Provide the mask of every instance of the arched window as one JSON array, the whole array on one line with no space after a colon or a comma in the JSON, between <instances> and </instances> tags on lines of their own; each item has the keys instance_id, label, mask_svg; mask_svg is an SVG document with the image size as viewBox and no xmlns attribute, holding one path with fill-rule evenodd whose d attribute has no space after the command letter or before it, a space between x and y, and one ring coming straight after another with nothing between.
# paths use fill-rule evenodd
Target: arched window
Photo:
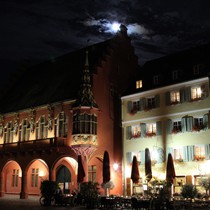
<instances>
[{"instance_id":1,"label":"arched window","mask_svg":"<svg viewBox=\"0 0 210 210\"><path fill-rule=\"evenodd\" d=\"M43 139L47 138L48 134L48 129L45 117L43 116L41 116L40 119L36 124L36 139Z\"/></svg>"},{"instance_id":2,"label":"arched window","mask_svg":"<svg viewBox=\"0 0 210 210\"><path fill-rule=\"evenodd\" d=\"M55 133L55 137L66 137L68 132L67 119L67 118L64 112L61 112L55 120L55 126L54 124L55 128L54 129Z\"/></svg>"},{"instance_id":3,"label":"arched window","mask_svg":"<svg viewBox=\"0 0 210 210\"><path fill-rule=\"evenodd\" d=\"M19 141L28 141L30 137L30 125L29 123L26 119L22 121L22 123L19 128Z\"/></svg>"}]
</instances>

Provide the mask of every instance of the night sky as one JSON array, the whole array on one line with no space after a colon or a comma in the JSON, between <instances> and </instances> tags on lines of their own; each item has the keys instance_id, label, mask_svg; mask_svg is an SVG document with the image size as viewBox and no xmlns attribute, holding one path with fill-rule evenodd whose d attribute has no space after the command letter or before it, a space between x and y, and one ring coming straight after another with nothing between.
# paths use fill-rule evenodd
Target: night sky
<instances>
[{"instance_id":1,"label":"night sky","mask_svg":"<svg viewBox=\"0 0 210 210\"><path fill-rule=\"evenodd\" d=\"M96 43L106 40L113 37L115 32L110 28L114 22L126 25L129 35L132 39L132 44L135 48L135 52L139 59L139 64L142 65L147 61L179 51L190 48L210 42L210 0L103 0L27 0L0 0L0 48L1 82L7 80L9 73L15 71L20 68L36 64L84 47Z\"/></svg>"}]
</instances>

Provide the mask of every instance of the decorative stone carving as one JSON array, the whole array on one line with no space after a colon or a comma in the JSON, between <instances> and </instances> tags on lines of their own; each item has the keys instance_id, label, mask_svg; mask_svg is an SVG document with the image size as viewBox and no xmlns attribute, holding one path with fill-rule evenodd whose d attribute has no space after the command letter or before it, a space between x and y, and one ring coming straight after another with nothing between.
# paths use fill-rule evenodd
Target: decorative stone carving
<instances>
[{"instance_id":1,"label":"decorative stone carving","mask_svg":"<svg viewBox=\"0 0 210 210\"><path fill-rule=\"evenodd\" d=\"M3 126L4 122L4 117L1 113L0 116L0 137L4 136L3 135L4 125Z\"/></svg>"},{"instance_id":2,"label":"decorative stone carving","mask_svg":"<svg viewBox=\"0 0 210 210\"><path fill-rule=\"evenodd\" d=\"M47 123L48 127L48 131L49 129L51 131L53 127L53 118L54 110L52 106L50 105L48 105L48 123L47 121L48 125Z\"/></svg>"},{"instance_id":3,"label":"decorative stone carving","mask_svg":"<svg viewBox=\"0 0 210 210\"><path fill-rule=\"evenodd\" d=\"M17 113L16 113L15 112L14 122L13 126L14 124L13 128L14 134L17 135L18 131L19 118L19 114Z\"/></svg>"},{"instance_id":4,"label":"decorative stone carving","mask_svg":"<svg viewBox=\"0 0 210 210\"><path fill-rule=\"evenodd\" d=\"M31 133L33 133L35 128L35 110L33 109L31 109L30 113L29 117L30 115L30 122L29 120L30 125L30 129Z\"/></svg>"}]
</instances>

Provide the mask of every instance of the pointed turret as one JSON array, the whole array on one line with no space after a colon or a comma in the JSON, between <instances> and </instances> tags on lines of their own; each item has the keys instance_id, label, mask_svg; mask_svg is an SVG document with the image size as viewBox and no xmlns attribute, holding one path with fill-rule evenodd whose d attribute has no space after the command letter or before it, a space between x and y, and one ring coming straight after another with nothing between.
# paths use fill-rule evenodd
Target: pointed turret
<instances>
[{"instance_id":1,"label":"pointed turret","mask_svg":"<svg viewBox=\"0 0 210 210\"><path fill-rule=\"evenodd\" d=\"M73 105L73 107L83 107L81 106L87 107L91 107L98 108L98 105L97 105L95 100L93 94L92 90L91 77L89 69L88 51L86 51L86 55L84 71L83 72L81 84L78 96L76 101Z\"/></svg>"}]
</instances>

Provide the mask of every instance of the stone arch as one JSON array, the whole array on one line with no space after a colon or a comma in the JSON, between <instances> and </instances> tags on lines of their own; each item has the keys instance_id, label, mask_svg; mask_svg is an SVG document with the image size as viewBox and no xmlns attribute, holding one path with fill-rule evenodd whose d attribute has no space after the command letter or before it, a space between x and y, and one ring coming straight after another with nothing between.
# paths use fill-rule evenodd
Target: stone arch
<instances>
[{"instance_id":1,"label":"stone arch","mask_svg":"<svg viewBox=\"0 0 210 210\"><path fill-rule=\"evenodd\" d=\"M5 193L8 193L19 194L21 190L21 179L22 169L19 163L16 161L12 159L11 159L7 161L2 168L0 180L1 185L0 188L0 196L4 196Z\"/></svg>"},{"instance_id":2,"label":"stone arch","mask_svg":"<svg viewBox=\"0 0 210 210\"><path fill-rule=\"evenodd\" d=\"M71 176L69 181L63 183L63 185L61 182L61 188L65 191L63 192L68 194L76 189L77 189L77 169L78 165L77 160L71 157L70 157L65 156L61 157L54 162L52 169L52 180L57 181L61 181L57 179L58 174L61 169L64 168L69 171L70 175Z\"/></svg>"},{"instance_id":3,"label":"stone arch","mask_svg":"<svg viewBox=\"0 0 210 210\"><path fill-rule=\"evenodd\" d=\"M27 195L40 195L40 186L42 181L45 180L49 180L49 167L47 163L42 159L37 158L32 160L31 160L23 171L22 176L22 181L24 182L22 191L25 193L27 198Z\"/></svg>"}]
</instances>

